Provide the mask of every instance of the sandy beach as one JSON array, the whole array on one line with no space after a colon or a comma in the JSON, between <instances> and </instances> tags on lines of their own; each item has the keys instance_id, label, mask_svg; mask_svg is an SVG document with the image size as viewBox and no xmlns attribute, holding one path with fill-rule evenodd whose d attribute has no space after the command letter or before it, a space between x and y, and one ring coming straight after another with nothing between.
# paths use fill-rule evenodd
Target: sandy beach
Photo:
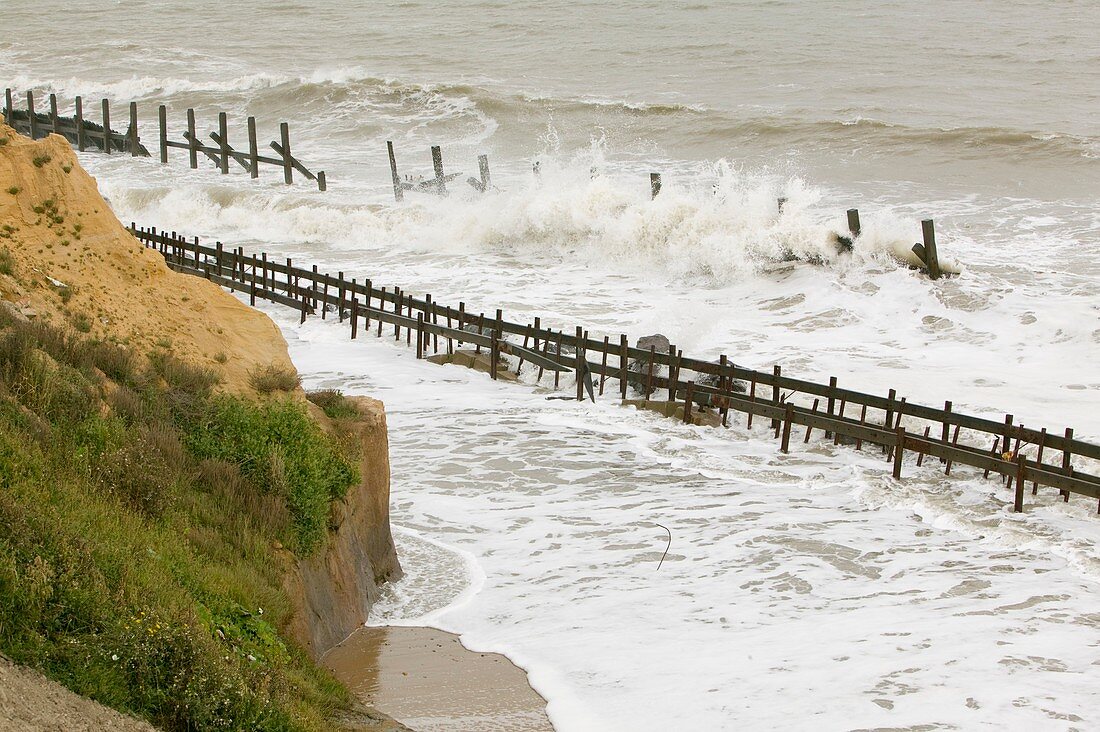
<instances>
[{"instance_id":1,"label":"sandy beach","mask_svg":"<svg viewBox=\"0 0 1100 732\"><path fill-rule=\"evenodd\" d=\"M510 732L543 732L554 730L545 712L546 702L529 686L525 673L500 654L472 652L463 647L457 636L431 628L411 627L362 628L328 653L322 661L361 701L375 707L419 732L440 732L477 729L506 730Z\"/></svg>"}]
</instances>

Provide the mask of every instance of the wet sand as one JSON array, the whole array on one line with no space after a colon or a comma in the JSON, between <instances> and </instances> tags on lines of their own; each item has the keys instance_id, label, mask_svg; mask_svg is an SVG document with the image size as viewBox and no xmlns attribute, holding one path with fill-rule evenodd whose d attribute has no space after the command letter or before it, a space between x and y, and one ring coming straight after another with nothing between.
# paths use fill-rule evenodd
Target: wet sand
<instances>
[{"instance_id":1,"label":"wet sand","mask_svg":"<svg viewBox=\"0 0 1100 732\"><path fill-rule=\"evenodd\" d=\"M500 654L471 652L462 646L457 636L430 628L383 627L361 629L328 653L321 661L361 700L420 732L487 730L544 732L553 730L545 711L546 703L528 684L525 673Z\"/></svg>"}]
</instances>

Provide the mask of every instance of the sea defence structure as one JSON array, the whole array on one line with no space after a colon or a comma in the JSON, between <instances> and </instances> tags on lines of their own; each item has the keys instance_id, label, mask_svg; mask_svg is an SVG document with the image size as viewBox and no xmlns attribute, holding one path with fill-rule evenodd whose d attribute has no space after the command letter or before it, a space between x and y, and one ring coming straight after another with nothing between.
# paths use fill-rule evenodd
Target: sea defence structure
<instances>
[{"instance_id":1,"label":"sea defence structure","mask_svg":"<svg viewBox=\"0 0 1100 732\"><path fill-rule=\"evenodd\" d=\"M481 364L494 380L508 372L503 359L511 356L516 372L526 363L537 368L538 379L551 372L557 388L562 374L573 374L576 399L604 397L606 384L617 381L617 396L626 403L632 391L642 393L641 405L676 414L688 423L710 422L728 427L730 412L745 414L748 429L756 418L767 420L783 454L790 451L794 427L805 428L804 443L817 431L821 438L862 448L864 443L880 446L899 480L907 458L919 466L928 458L939 459L948 475L958 464L998 475L1013 492L1013 510L1023 512L1027 482L1035 495L1040 485L1058 490L1066 502L1073 494L1100 500L1100 445L1075 438L1072 427L1057 431L1018 424L1010 413L1000 422L955 411L950 400L940 408L912 403L892 388L885 397L839 387L836 376L823 383L785 376L777 364L769 373L738 366L724 355L715 362L691 358L675 347L630 347L627 336L593 338L581 326L568 330L545 328L538 317L531 323L509 322L499 309L491 316L437 303L430 295L416 297L401 289L319 272L316 266L305 268L237 248L203 245L198 239L131 224L131 232L145 246L159 252L172 269L204 278L248 296L253 306L258 298L296 309L303 323L309 314L349 321L351 339L373 331L377 338L391 331L394 338L416 348L417 357L444 356L440 361L454 360L463 344L474 347L465 355L469 365ZM652 399L659 390L668 394L664 401ZM699 420L701 412L713 419ZM667 405L683 405L672 411Z\"/></svg>"},{"instance_id":2,"label":"sea defence structure","mask_svg":"<svg viewBox=\"0 0 1100 732\"><path fill-rule=\"evenodd\" d=\"M197 169L199 153L209 158L223 174L228 174L231 162L239 166L253 178L258 178L260 163L282 168L285 184L292 185L294 170L317 184L319 190L326 191L327 183L324 171L312 172L291 153L289 126L284 122L280 124L280 139L268 144L278 157L259 154L255 117L247 117L248 152L239 151L230 146L227 114L221 111L218 116L218 129L207 134L215 145L204 144L198 133L194 108L186 110L186 130L181 133L182 141L169 139L166 105L158 105L159 156L162 164L168 164L170 149L187 150L190 168ZM26 109L16 109L13 104L12 90L5 89L4 122L17 131L36 140L50 134L60 134L80 151L93 151L109 154L117 153L134 157L151 157L139 133L138 107L136 102L129 102L129 122L125 133L111 129L110 102L105 98L101 100L101 125L84 118L83 97L75 96L73 116L59 115L57 94L49 94L49 113L36 112L33 92L26 92Z\"/></svg>"}]
</instances>

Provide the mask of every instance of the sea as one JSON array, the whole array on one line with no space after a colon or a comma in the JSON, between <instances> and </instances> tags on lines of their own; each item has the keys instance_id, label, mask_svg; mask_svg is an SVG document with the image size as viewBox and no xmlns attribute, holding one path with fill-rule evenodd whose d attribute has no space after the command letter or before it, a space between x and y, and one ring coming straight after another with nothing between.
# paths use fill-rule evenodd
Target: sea
<instances>
[{"instance_id":1,"label":"sea","mask_svg":"<svg viewBox=\"0 0 1100 732\"><path fill-rule=\"evenodd\" d=\"M685 352L842 385L960 411L1100 440L1100 9L1097 0L793 0L355 1L1 0L0 75L16 95L57 93L64 114L79 93L94 120L101 96L111 99L117 128L135 100L151 159L81 154L120 219L280 256L486 313L613 337L663 334ZM271 308L307 385L384 399L389 417L394 531L406 577L387 589L370 622L431 626L458 633L468 649L503 653L527 671L557 730L1100 729L1100 522L1095 501L1042 488L1017 515L1000 481L930 459L895 482L881 451L796 438L783 456L765 424L702 428L617 406L616 385L594 403L547 398L573 393L526 369L517 385L422 361L391 337L350 340L346 325ZM158 104L166 105L171 138L180 141L190 107L204 137L227 112L231 143L244 147L246 117L255 116L263 150L287 121L294 153L308 168L327 172L327 193L301 178L285 187L278 167L223 175L207 160L194 172L178 149L163 166L155 155ZM960 274L934 281L895 257L921 239L921 220L933 219L940 256ZM395 202L385 143L392 141L401 178L432 178L431 146L440 145L450 195L411 191ZM837 253L848 209L858 208L863 229L851 253ZM479 154L489 158L491 190L475 191ZM442 719L407 720L417 729L450 729ZM463 720L463 729L498 729L490 718ZM662 192L651 198L650 174L661 174Z\"/></svg>"}]
</instances>

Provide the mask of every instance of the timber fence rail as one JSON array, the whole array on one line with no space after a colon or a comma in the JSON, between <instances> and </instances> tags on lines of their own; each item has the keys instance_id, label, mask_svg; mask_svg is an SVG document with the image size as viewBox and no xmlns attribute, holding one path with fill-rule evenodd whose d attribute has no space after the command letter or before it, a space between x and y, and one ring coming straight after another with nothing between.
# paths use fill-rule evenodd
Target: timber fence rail
<instances>
[{"instance_id":1,"label":"timber fence rail","mask_svg":"<svg viewBox=\"0 0 1100 732\"><path fill-rule=\"evenodd\" d=\"M1066 502L1073 493L1100 501L1100 445L1076 439L1072 427L1060 432L1017 425L1012 414L999 421L958 413L947 400L942 408L914 404L891 389L886 397L839 387L836 376L822 383L784 376L778 364L768 373L736 365L724 355L714 362L686 357L672 345L667 352L629 346L627 336L592 338L579 326L571 332L543 327L538 317L528 324L508 322L499 308L491 317L467 310L464 302L456 308L435 302L430 295L415 297L397 287L377 287L371 281L335 276L275 259L216 243L210 247L169 232L131 225L132 234L146 247L156 249L175 270L202 277L249 296L252 305L260 298L296 309L303 323L310 313L349 319L352 340L361 332L389 333L411 346L415 337L417 358L442 352L451 354L464 343L489 352L491 378L497 378L502 354L518 359L517 373L525 362L537 367L540 381L545 371L553 374L555 388L564 372L576 378L576 398L603 396L608 381L617 381L619 396L625 401L633 388L641 390L648 401L657 390L667 391L667 402L683 404L684 422L690 422L692 410L710 410L727 427L729 411L744 413L750 429L754 418L767 419L784 453L788 452L794 426L805 427L804 443L816 429L823 438L861 448L864 443L880 446L892 464L894 477L900 479L907 452L919 467L927 457L939 459L948 475L956 464L999 475L1009 488L1014 486L1014 511L1023 511L1026 484L1031 481L1033 496L1041 485L1058 490ZM813 406L793 403L795 393ZM590 381L593 374L599 377L598 388Z\"/></svg>"},{"instance_id":2,"label":"timber fence rail","mask_svg":"<svg viewBox=\"0 0 1100 732\"><path fill-rule=\"evenodd\" d=\"M248 152L233 149L229 141L228 118L225 112L219 112L217 130L207 133L213 144L204 143L198 129L194 109L186 109L186 129L180 135L183 141L170 139L166 105L158 105L158 144L160 163L168 164L170 149L187 150L190 169L197 169L200 154L211 160L222 174L228 174L232 163L240 167L253 178L258 178L261 163L282 168L285 184L292 184L295 171L317 184L319 190L326 191L327 183L324 171L313 172L291 153L289 126L286 122L280 123L280 140L268 143L275 156L260 154L255 117L247 117ZM57 95L51 93L48 99L49 113L36 111L33 91L26 92L26 109L14 108L12 88L5 89L4 122L20 133L37 140L50 134L61 135L80 151L96 151L108 154L117 153L140 157L152 156L139 135L138 107L136 101L128 104L129 120L126 132L112 130L110 101L105 98L101 100L101 124L85 118L82 96L75 97L73 115L59 115Z\"/></svg>"}]
</instances>

